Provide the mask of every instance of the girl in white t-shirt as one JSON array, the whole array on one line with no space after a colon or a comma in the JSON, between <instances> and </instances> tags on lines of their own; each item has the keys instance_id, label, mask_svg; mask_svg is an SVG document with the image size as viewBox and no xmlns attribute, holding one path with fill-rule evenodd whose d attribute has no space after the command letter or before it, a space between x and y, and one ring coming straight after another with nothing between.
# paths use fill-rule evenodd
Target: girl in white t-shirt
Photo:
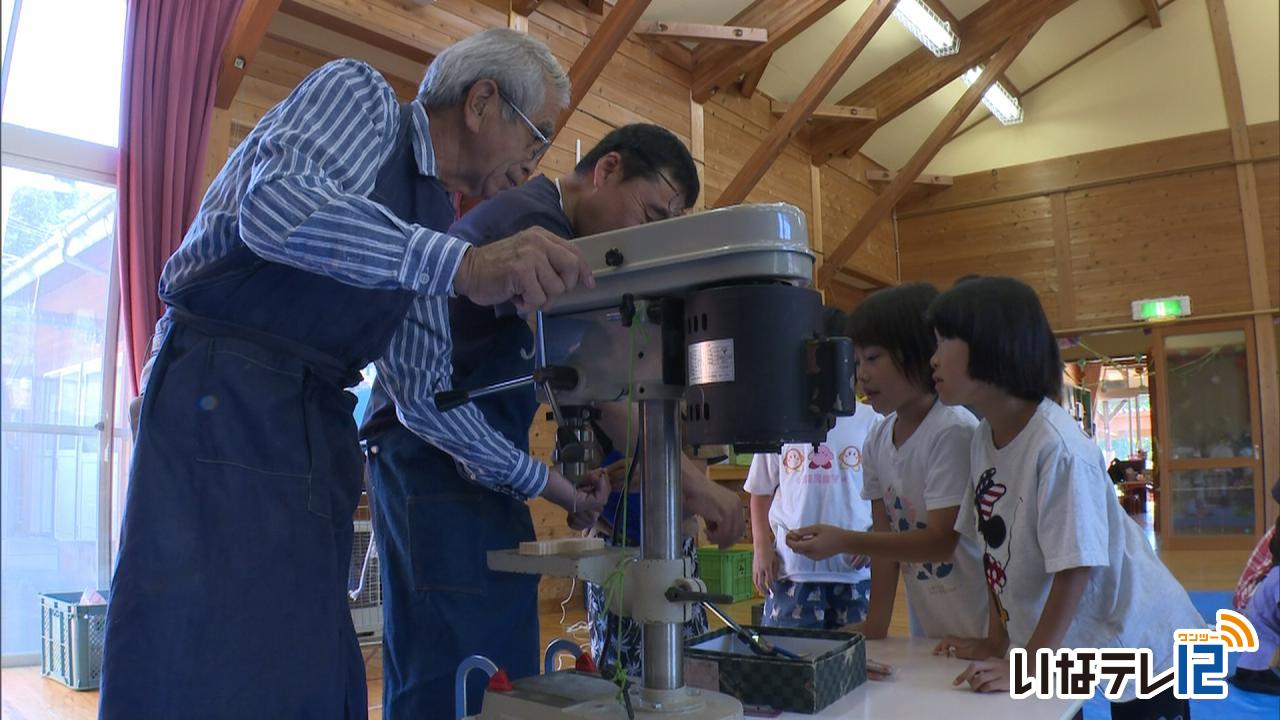
<instances>
[{"instance_id":1,"label":"girl in white t-shirt","mask_svg":"<svg viewBox=\"0 0 1280 720\"><path fill-rule=\"evenodd\" d=\"M985 418L974 433L967 495L955 528L982 545L985 575L991 596L992 623L987 639L947 637L937 647L974 660L956 680L982 692L1008 692L1010 664L1003 656L1008 643L1025 648L1032 659L1039 648L1150 648L1154 676L1173 666L1175 631L1204 625L1184 590L1154 554L1137 525L1121 510L1099 449L1057 402L1062 388L1062 368L1057 343L1034 290L1012 278L986 277L962 282L933 301L928 312L939 343L932 361L938 395L944 403L972 405ZM1112 718L1190 718L1189 703L1174 696L1174 687L1146 700L1137 699L1132 678L1112 707Z\"/></svg>"},{"instance_id":2,"label":"girl in white t-shirt","mask_svg":"<svg viewBox=\"0 0 1280 720\"><path fill-rule=\"evenodd\" d=\"M870 602L866 622L853 628L872 638L885 638L893 611L900 572L904 573L911 635L940 638L949 635L986 636L988 618L980 550L974 541L960 536L953 527L964 496L969 466L969 449L977 420L965 409L945 406L937 401L929 363L936 345L924 313L938 292L930 283L912 283L876 292L860 304L849 320L848 333L855 345L858 379L873 409L887 417L872 429L863 447L863 499L871 501L873 525L869 533L856 526L814 525L793 530L787 545L809 558L820 559L843 553L872 557Z\"/></svg>"},{"instance_id":3,"label":"girl in white t-shirt","mask_svg":"<svg viewBox=\"0 0 1280 720\"><path fill-rule=\"evenodd\" d=\"M833 629L864 620L870 593L871 571L865 559L842 555L818 562L793 554L783 541L786 529L823 521L863 529L871 525L870 504L862 499L863 471L863 444L871 428L881 418L869 407L858 402L852 417L839 417L824 441L816 446L808 443L783 445L780 455L755 455L744 488L750 495L753 544L753 582L765 599L763 625L778 627ZM841 310L826 307L823 320L826 334L842 336L847 318Z\"/></svg>"}]
</instances>

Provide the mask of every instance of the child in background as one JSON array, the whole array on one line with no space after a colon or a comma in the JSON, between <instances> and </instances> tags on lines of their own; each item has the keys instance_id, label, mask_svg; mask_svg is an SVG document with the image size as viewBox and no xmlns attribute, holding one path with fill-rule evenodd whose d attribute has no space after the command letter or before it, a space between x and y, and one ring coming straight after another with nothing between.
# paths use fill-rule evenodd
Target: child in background
<instances>
[{"instance_id":1,"label":"child in background","mask_svg":"<svg viewBox=\"0 0 1280 720\"><path fill-rule=\"evenodd\" d=\"M967 410L938 403L929 362L935 350L935 339L924 315L938 291L928 283L913 283L878 291L862 302L851 316L847 331L856 347L858 381L873 409L887 417L872 429L865 443L862 498L872 502L872 533L824 525L796 528L788 539L789 548L812 559L824 559L840 552L872 558L871 597L866 622L854 628L870 638L885 638L895 602L900 570L904 569L911 635L939 638L947 636L986 637L988 626L987 598L979 548L974 541L962 537L953 529L968 481L970 445L978 422ZM982 656L1003 652L1004 647L993 647Z\"/></svg>"},{"instance_id":2,"label":"child in background","mask_svg":"<svg viewBox=\"0 0 1280 720\"><path fill-rule=\"evenodd\" d=\"M1268 574L1276 558L1272 551L1273 541L1280 527L1280 518L1277 518L1278 524L1270 529L1255 546L1239 579L1233 598L1233 607L1240 611L1244 611L1257 587ZM1280 479L1271 488L1272 497L1280 504Z\"/></svg>"},{"instance_id":3,"label":"child in background","mask_svg":"<svg viewBox=\"0 0 1280 720\"><path fill-rule=\"evenodd\" d=\"M1258 649L1239 658L1237 670L1231 681L1235 685L1244 690L1280 696L1280 519L1270 533L1269 547L1271 560L1270 569L1255 586L1244 613L1256 630L1259 640Z\"/></svg>"},{"instance_id":4,"label":"child in background","mask_svg":"<svg viewBox=\"0 0 1280 720\"><path fill-rule=\"evenodd\" d=\"M1252 622L1259 637L1259 647L1257 651L1242 656L1238 662L1237 670L1231 681L1240 689L1280 696L1280 516L1276 522L1255 548L1247 564L1234 597L1235 606ZM1280 502L1280 480L1271 487L1271 496Z\"/></svg>"},{"instance_id":5,"label":"child in background","mask_svg":"<svg viewBox=\"0 0 1280 720\"><path fill-rule=\"evenodd\" d=\"M870 504L861 498L863 479L863 443L872 425L881 418L869 407L858 402L853 416L840 418L817 449L810 443L785 444L780 455L755 455L744 487L749 494L753 545L753 582L765 599L764 626L833 629L864 620L870 591L871 570L865 560L841 556L818 562L796 555L781 541L788 528L822 521L865 530L871 523ZM846 314L828 307L824 311L824 331L830 336L843 336Z\"/></svg>"},{"instance_id":6,"label":"child in background","mask_svg":"<svg viewBox=\"0 0 1280 720\"><path fill-rule=\"evenodd\" d=\"M933 300L928 313L939 343L932 362L939 399L948 404L971 404L984 415L972 442L968 499L962 506L956 529L982 545L986 578L991 594L992 632L1005 628L1009 641L1033 656L1039 648L1149 648L1152 653L1152 673L1158 674L1173 666L1173 632L1205 626L1185 591L1154 554L1136 523L1122 510L1107 474L1101 451L1057 402L1062 390L1062 368L1057 343L1034 290L1012 278L986 277L960 284ZM945 638L937 650L955 648L960 656L977 659L955 680L981 692L1008 692L1009 661L1000 656L978 659L989 647L975 639ZM1136 699L1134 681L1125 684L1123 702L1112 702L1112 718L1190 718L1189 702L1175 697L1173 687L1147 700Z\"/></svg>"}]
</instances>

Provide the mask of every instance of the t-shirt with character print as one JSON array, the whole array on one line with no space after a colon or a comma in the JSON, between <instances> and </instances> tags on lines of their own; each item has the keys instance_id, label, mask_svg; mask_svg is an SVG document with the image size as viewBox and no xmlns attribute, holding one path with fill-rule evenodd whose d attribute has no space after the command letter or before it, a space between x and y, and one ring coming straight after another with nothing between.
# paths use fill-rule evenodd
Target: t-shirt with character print
<instances>
[{"instance_id":1,"label":"t-shirt with character print","mask_svg":"<svg viewBox=\"0 0 1280 720\"><path fill-rule=\"evenodd\" d=\"M963 503L969 474L970 450L977 419L965 409L936 402L914 433L899 447L894 447L893 436L896 413L890 414L871 431L864 446L865 465L862 498L883 501L894 532L927 529L928 511L955 508ZM912 636L937 637L986 637L989 616L986 587L982 579L981 552L976 542L961 535L951 557L942 561L900 564L908 602L909 625Z\"/></svg>"},{"instance_id":2,"label":"t-shirt with character print","mask_svg":"<svg viewBox=\"0 0 1280 720\"><path fill-rule=\"evenodd\" d=\"M1182 628L1201 628L1205 625L1186 592L1156 556L1137 524L1120 508L1100 450L1058 403L1045 399L1022 431L1005 448L995 449L987 420L978 426L972 443L968 495L957 519L956 530L981 544L986 581L995 594L1012 646L1025 647L1038 623L1056 572L1079 567L1091 568L1086 588L1061 645L1065 648L1150 648L1154 674L1173 666L1174 632ZM1134 683L1129 682L1122 700L1134 699Z\"/></svg>"},{"instance_id":3,"label":"t-shirt with character print","mask_svg":"<svg viewBox=\"0 0 1280 720\"><path fill-rule=\"evenodd\" d=\"M869 563L839 554L822 561L814 561L793 552L784 542L785 531L820 523L856 530L867 530L871 524L870 503L861 498L863 478L863 444L871 427L882 417L869 406L857 403L853 417L839 417L824 442L815 447L807 443L783 445L780 455L755 455L743 489L754 495L774 494L769 514L769 523L773 527L780 564L780 577L796 582L824 582L857 583L870 579Z\"/></svg>"}]
</instances>

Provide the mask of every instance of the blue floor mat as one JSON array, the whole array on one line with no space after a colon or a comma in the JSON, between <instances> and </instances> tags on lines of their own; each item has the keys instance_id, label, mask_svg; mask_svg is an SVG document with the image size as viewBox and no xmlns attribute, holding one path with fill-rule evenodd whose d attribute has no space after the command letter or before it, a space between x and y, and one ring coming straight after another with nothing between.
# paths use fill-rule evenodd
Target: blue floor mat
<instances>
[{"instance_id":1,"label":"blue floor mat","mask_svg":"<svg viewBox=\"0 0 1280 720\"><path fill-rule=\"evenodd\" d=\"M1227 698L1220 700L1191 700L1191 717L1195 720L1267 720L1280 718L1280 697L1244 691L1230 685ZM1208 624L1216 623L1216 611L1221 608L1232 608L1232 591L1197 591L1188 593L1193 604ZM1109 703L1102 697L1096 696L1084 704L1084 720L1107 720L1111 717ZM1234 673L1238 654L1228 653L1229 673Z\"/></svg>"}]
</instances>

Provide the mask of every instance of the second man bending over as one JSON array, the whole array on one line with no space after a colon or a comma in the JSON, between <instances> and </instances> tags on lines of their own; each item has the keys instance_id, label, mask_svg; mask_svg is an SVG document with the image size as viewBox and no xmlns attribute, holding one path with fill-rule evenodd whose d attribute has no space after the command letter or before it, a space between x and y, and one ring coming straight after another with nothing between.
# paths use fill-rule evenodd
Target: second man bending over
<instances>
[{"instance_id":1,"label":"second man bending over","mask_svg":"<svg viewBox=\"0 0 1280 720\"><path fill-rule=\"evenodd\" d=\"M498 573L488 570L485 552L536 539L527 503L474 482L467 468L407 430L398 422L394 407L377 384L361 432L368 441L376 533L384 581L384 710L388 718L453 718L454 674L462 659L475 653L488 656L515 678L538 674L538 576ZM678 216L694 204L700 189L695 167L686 148L673 134L655 125L635 124L613 130L579 162L572 174L555 180L541 175L474 207L449 231L479 246L535 225L570 239ZM496 315L494 310L456 297L450 304L450 324L454 345L452 387L475 388L531 372L532 333L523 318ZM528 387L475 399L486 420L519 448L528 453L528 434L538 405L533 388ZM714 539L743 531L736 496L707 483L685 488L691 508L700 508ZM477 707L484 683L468 688L468 708ZM590 491L593 496L609 491L603 485Z\"/></svg>"}]
</instances>

